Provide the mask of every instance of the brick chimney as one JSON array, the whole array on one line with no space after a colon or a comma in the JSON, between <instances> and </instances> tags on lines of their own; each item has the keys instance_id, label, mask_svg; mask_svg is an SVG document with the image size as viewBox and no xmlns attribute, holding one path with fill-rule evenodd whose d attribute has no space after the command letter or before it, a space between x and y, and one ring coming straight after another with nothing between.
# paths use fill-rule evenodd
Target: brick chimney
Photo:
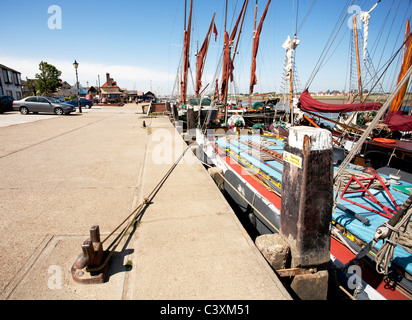
<instances>
[{"instance_id":1,"label":"brick chimney","mask_svg":"<svg viewBox=\"0 0 412 320\"><path fill-rule=\"evenodd\" d=\"M112 79L110 78L110 74L108 73L106 73L106 79L107 85L108 87L112 87Z\"/></svg>"}]
</instances>

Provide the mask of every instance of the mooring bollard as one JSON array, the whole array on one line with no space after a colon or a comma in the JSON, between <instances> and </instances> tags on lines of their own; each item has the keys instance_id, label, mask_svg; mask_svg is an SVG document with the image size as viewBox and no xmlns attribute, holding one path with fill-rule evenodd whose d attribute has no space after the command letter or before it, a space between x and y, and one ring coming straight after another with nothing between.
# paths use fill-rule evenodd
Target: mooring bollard
<instances>
[{"instance_id":1,"label":"mooring bollard","mask_svg":"<svg viewBox=\"0 0 412 320\"><path fill-rule=\"evenodd\" d=\"M173 118L176 124L177 121L178 123L179 118L178 111L176 104L175 103L172 107L172 110Z\"/></svg>"},{"instance_id":2,"label":"mooring bollard","mask_svg":"<svg viewBox=\"0 0 412 320\"><path fill-rule=\"evenodd\" d=\"M195 129L195 123L196 119L195 118L195 114L194 110L192 106L188 106L187 111L187 130Z\"/></svg>"},{"instance_id":3,"label":"mooring bollard","mask_svg":"<svg viewBox=\"0 0 412 320\"><path fill-rule=\"evenodd\" d=\"M100 233L99 226L95 225L90 228L90 238L84 241L82 245L82 253L78 257L73 265L71 269L72 278L77 282L87 284L92 284L103 283L105 279L107 271L107 264L97 271L96 272L88 271L88 268L95 268L100 266L103 261L105 256L105 252L103 250L103 246L100 239Z\"/></svg>"},{"instance_id":4,"label":"mooring bollard","mask_svg":"<svg viewBox=\"0 0 412 320\"><path fill-rule=\"evenodd\" d=\"M290 246L292 258L291 268L315 268L320 271L313 275L306 275L302 277L295 277L295 287L298 295L305 299L311 297L316 299L323 298L322 290L327 289L327 276L326 265L330 259L330 230L333 202L333 150L331 133L327 130L302 126L302 127L290 127L288 142L284 149L284 162L282 180L282 194L280 228L280 232ZM307 284L302 286L302 281Z\"/></svg>"}]
</instances>

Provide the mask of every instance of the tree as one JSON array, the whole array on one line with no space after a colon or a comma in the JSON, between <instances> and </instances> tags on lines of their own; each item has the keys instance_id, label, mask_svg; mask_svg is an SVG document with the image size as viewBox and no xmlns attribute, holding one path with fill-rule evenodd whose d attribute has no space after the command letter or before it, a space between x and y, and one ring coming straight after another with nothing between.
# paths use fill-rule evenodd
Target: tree
<instances>
[{"instance_id":1,"label":"tree","mask_svg":"<svg viewBox=\"0 0 412 320\"><path fill-rule=\"evenodd\" d=\"M27 86L30 92L33 93L34 96L36 96L36 92L35 83L32 81L27 78L29 77L26 77Z\"/></svg>"},{"instance_id":2,"label":"tree","mask_svg":"<svg viewBox=\"0 0 412 320\"><path fill-rule=\"evenodd\" d=\"M42 95L55 92L58 88L62 86L62 82L60 78L61 72L54 66L46 62L40 61L39 67L40 73L36 74L35 76L38 81L36 83L36 89L38 93Z\"/></svg>"}]
</instances>

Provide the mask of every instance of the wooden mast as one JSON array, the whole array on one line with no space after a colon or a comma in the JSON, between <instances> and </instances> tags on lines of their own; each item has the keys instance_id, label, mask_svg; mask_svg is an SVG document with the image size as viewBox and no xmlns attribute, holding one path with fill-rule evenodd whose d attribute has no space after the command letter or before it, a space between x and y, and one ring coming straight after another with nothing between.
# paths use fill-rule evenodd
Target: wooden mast
<instances>
[{"instance_id":1,"label":"wooden mast","mask_svg":"<svg viewBox=\"0 0 412 320\"><path fill-rule=\"evenodd\" d=\"M203 73L205 62L208 50L211 35L213 26L214 24L215 14L217 13L214 13L208 32L200 50L197 54L196 67L196 89L195 93L197 99L200 95L200 90L202 86L201 82L201 78Z\"/></svg>"},{"instance_id":2,"label":"wooden mast","mask_svg":"<svg viewBox=\"0 0 412 320\"><path fill-rule=\"evenodd\" d=\"M264 11L262 15L258 26L256 30L257 2L256 0L255 15L254 28L253 47L252 51L251 72L250 80L249 93L249 109L251 106L251 100L253 92L254 85L257 83L256 70L256 58L258 50L259 44L260 35L262 30L263 23L266 17L269 6L272 0L268 0L267 4Z\"/></svg>"},{"instance_id":3,"label":"wooden mast","mask_svg":"<svg viewBox=\"0 0 412 320\"><path fill-rule=\"evenodd\" d=\"M228 66L225 67L227 68L223 70L221 90L223 90L223 93L221 98L224 109L225 125L227 125L227 97L223 87L225 82L227 83L227 80ZM224 59L223 65L224 64L226 56L226 50L230 50L228 49L229 43L229 38L227 30L227 16L228 0L226 0L225 13L224 35L224 51L223 56L224 54L223 61Z\"/></svg>"},{"instance_id":4,"label":"wooden mast","mask_svg":"<svg viewBox=\"0 0 412 320\"><path fill-rule=\"evenodd\" d=\"M231 74L231 70L233 65L233 61L234 57L231 60L230 50L237 33L237 29L241 18L243 13L242 26L244 18L248 1L249 0L245 0L234 28L233 29L230 38L226 29L227 13L227 0L226 1L225 23L224 42L224 48L223 69L221 93L222 101L225 111L225 123L227 123L227 100L228 92L229 78ZM236 51L239 40L239 36L241 32L241 27L240 29L235 49L234 55L236 54Z\"/></svg>"},{"instance_id":5,"label":"wooden mast","mask_svg":"<svg viewBox=\"0 0 412 320\"><path fill-rule=\"evenodd\" d=\"M184 41L184 47L183 76L181 92L181 100L182 105L186 104L187 86L187 82L189 63L189 56L190 40L191 24L192 12L192 8L193 0L191 0L189 18L187 28L186 30L186 13L185 16L185 20ZM185 10L186 12L186 7Z\"/></svg>"},{"instance_id":6,"label":"wooden mast","mask_svg":"<svg viewBox=\"0 0 412 320\"><path fill-rule=\"evenodd\" d=\"M256 35L256 31L257 15L257 0L256 0L255 9L254 21L253 38L254 39ZM253 94L252 88L250 85L249 95L248 104L248 108L251 108L252 92ZM252 48L252 56L251 73L251 78L254 76L253 75L253 54L254 48ZM251 84L252 83L252 79L251 80ZM254 41L253 42L254 44Z\"/></svg>"},{"instance_id":7,"label":"wooden mast","mask_svg":"<svg viewBox=\"0 0 412 320\"><path fill-rule=\"evenodd\" d=\"M353 18L354 26L354 32L356 56L357 65L358 81L358 86L360 102L363 102L362 84L361 75L360 59L359 54L358 33L357 35L357 23L355 14Z\"/></svg>"},{"instance_id":8,"label":"wooden mast","mask_svg":"<svg viewBox=\"0 0 412 320\"><path fill-rule=\"evenodd\" d=\"M289 88L290 90L289 94L290 112L290 124L293 125L293 65L289 75Z\"/></svg>"}]
</instances>

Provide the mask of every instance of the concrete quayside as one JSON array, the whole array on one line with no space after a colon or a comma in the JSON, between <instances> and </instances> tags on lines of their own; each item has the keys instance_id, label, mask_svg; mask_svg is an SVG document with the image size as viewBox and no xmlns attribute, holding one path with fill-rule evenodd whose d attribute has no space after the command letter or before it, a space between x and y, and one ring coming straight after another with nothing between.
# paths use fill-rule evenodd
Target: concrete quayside
<instances>
[{"instance_id":1,"label":"concrete quayside","mask_svg":"<svg viewBox=\"0 0 412 320\"><path fill-rule=\"evenodd\" d=\"M0 126L0 136L3 142L0 152L1 175L0 190L2 223L0 236L1 252L0 299L5 300L103 300L107 299L130 300L203 300L212 299L225 300L290 300L291 296L259 251L208 173L192 152L187 151L145 209L138 222L130 228L112 256L105 281L99 284L85 284L74 281L71 271L92 226L99 225L101 240L105 239L152 192L187 146L167 117L148 118L141 114L141 107L133 104L122 107L91 108L79 114L35 120L36 115L5 114L0 117L0 122L6 121L8 116L19 117L27 123ZM103 243L103 251L109 247L111 239ZM121 233L120 229L114 233L114 237Z\"/></svg>"}]
</instances>

